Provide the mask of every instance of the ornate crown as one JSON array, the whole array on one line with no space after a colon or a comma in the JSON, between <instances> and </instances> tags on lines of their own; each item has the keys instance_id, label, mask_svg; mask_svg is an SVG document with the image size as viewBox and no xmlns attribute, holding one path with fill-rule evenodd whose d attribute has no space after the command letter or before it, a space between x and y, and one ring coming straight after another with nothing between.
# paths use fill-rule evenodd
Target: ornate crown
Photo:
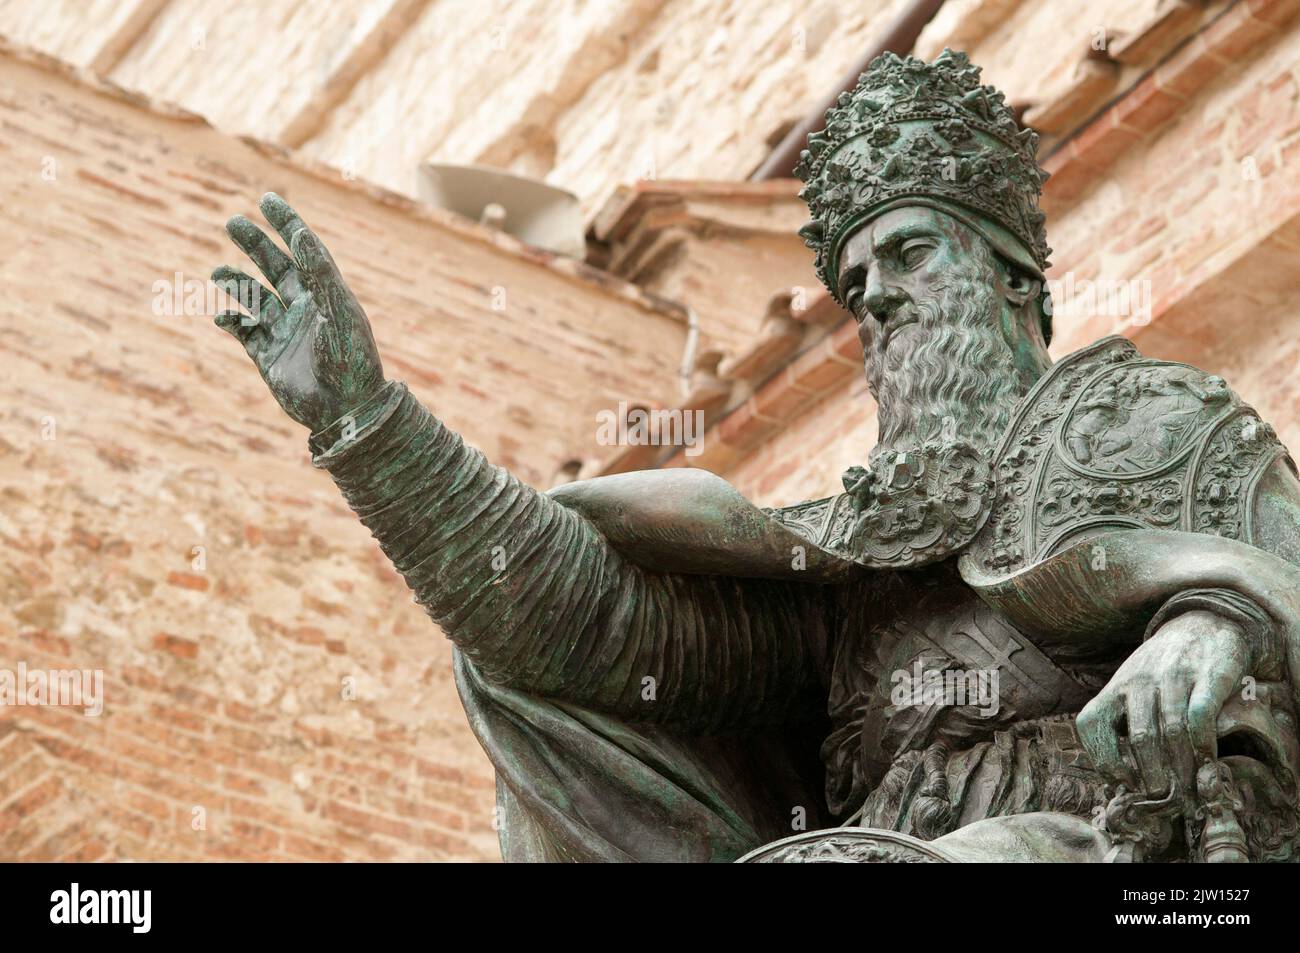
<instances>
[{"instance_id":1,"label":"ornate crown","mask_svg":"<svg viewBox=\"0 0 1300 953\"><path fill-rule=\"evenodd\" d=\"M838 301L836 274L839 245L848 233L882 205L909 196L955 204L995 223L1023 246L1017 257L1044 272L1050 253L1038 200L1047 173L1036 163L1037 133L1020 129L1001 92L979 83L980 71L963 53L944 50L932 64L887 52L874 60L851 93L846 91L826 114L827 129L811 135L794 173L806 183L800 194L814 217L799 233L815 252L818 275Z\"/></svg>"}]
</instances>

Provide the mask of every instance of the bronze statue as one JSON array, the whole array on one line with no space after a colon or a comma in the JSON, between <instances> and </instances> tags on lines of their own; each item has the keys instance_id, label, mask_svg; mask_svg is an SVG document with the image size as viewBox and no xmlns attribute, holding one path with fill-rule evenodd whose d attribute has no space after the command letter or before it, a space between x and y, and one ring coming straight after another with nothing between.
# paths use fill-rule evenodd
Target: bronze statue
<instances>
[{"instance_id":1,"label":"bronze statue","mask_svg":"<svg viewBox=\"0 0 1300 953\"><path fill-rule=\"evenodd\" d=\"M1109 337L1052 365L1046 350L1052 322L1036 140L962 54L945 51L933 64L885 54L833 108L799 164L813 221L803 229L822 281L858 322L870 387L879 404L880 441L836 497L761 511L715 475L689 468L616 475L536 493L465 445L396 381L386 381L365 314L319 240L278 196L261 203L289 254L242 216L227 228L274 288L227 267L213 274L249 311L216 319L243 344L283 409L311 430L309 446L433 618L455 643L456 680L472 726L497 770L502 853L508 860L843 861L1291 859L1298 839L1296 686L1300 651L1300 483L1277 436L1221 379L1186 366L1142 357L1126 339Z\"/></svg>"}]
</instances>

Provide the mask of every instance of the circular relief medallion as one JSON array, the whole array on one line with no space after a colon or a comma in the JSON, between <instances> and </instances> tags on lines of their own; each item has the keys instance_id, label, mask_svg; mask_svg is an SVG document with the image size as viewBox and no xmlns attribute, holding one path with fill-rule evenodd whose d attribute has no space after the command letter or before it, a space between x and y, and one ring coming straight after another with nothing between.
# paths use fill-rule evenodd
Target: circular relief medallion
<instances>
[{"instance_id":1,"label":"circular relief medallion","mask_svg":"<svg viewBox=\"0 0 1300 953\"><path fill-rule=\"evenodd\" d=\"M1223 379L1184 365L1143 359L1107 368L1088 382L1070 406L1056 432L1057 453L1073 470L1094 478L1139 478L1152 476L1181 462L1197 446L1199 435L1211 427L1234 403L1232 393Z\"/></svg>"}]
</instances>

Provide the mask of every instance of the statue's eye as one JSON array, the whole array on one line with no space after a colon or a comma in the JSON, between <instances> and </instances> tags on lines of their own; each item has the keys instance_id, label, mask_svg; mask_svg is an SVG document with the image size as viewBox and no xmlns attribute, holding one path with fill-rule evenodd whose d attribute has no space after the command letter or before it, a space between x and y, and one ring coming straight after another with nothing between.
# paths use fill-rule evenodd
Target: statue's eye
<instances>
[{"instance_id":1,"label":"statue's eye","mask_svg":"<svg viewBox=\"0 0 1300 953\"><path fill-rule=\"evenodd\" d=\"M934 251L933 243L920 239L907 242L900 247L899 254L900 260L904 267L909 270L915 269L925 262Z\"/></svg>"}]
</instances>

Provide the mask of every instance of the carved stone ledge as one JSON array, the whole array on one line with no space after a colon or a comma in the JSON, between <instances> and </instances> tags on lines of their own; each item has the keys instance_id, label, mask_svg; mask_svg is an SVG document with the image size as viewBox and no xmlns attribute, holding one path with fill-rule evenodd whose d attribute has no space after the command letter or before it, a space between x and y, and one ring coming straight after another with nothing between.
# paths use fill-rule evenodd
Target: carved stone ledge
<instances>
[{"instance_id":1,"label":"carved stone ledge","mask_svg":"<svg viewBox=\"0 0 1300 953\"><path fill-rule=\"evenodd\" d=\"M1059 137L1067 134L1075 128L1081 117L1091 116L1113 95L1119 80L1119 70L1113 62L1095 57L1090 50L1075 64L1069 86L1059 95L1026 111L1024 123L1045 135Z\"/></svg>"},{"instance_id":2,"label":"carved stone ledge","mask_svg":"<svg viewBox=\"0 0 1300 953\"><path fill-rule=\"evenodd\" d=\"M1112 41L1108 51L1112 59L1126 65L1141 66L1156 62L1192 33L1201 20L1204 5L1194 0L1168 0L1158 7L1151 18L1130 34Z\"/></svg>"}]
</instances>

